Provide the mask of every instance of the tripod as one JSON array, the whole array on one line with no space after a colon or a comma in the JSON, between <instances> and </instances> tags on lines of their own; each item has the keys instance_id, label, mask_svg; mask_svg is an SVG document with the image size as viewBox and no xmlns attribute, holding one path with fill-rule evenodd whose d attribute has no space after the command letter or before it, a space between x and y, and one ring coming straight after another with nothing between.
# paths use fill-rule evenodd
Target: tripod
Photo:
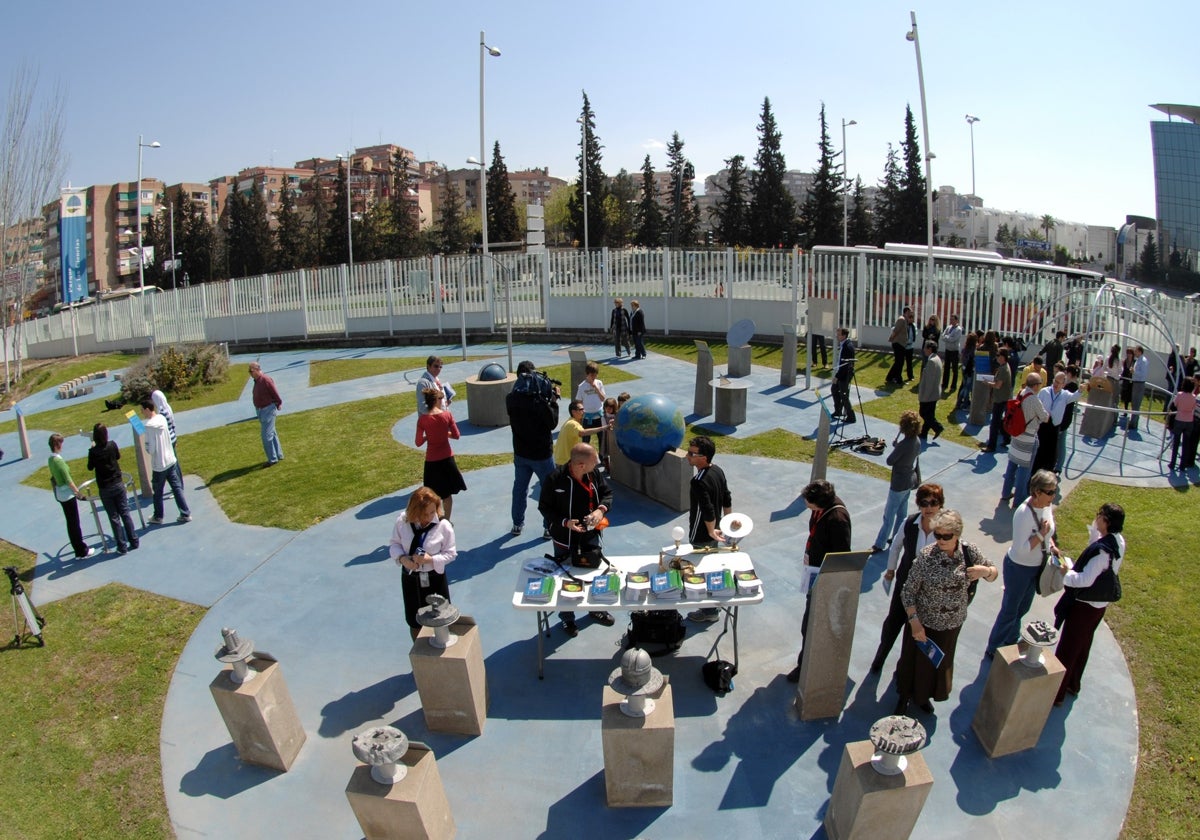
<instances>
[{"instance_id":1,"label":"tripod","mask_svg":"<svg viewBox=\"0 0 1200 840\"><path fill-rule=\"evenodd\" d=\"M44 646L45 642L41 630L45 625L45 620L35 609L30 601L18 576L16 566L6 566L3 570L10 580L10 592L12 599L15 634L12 647L21 647L23 636L28 635L36 638L39 647ZM24 616L24 632L18 612L18 605Z\"/></svg>"}]
</instances>

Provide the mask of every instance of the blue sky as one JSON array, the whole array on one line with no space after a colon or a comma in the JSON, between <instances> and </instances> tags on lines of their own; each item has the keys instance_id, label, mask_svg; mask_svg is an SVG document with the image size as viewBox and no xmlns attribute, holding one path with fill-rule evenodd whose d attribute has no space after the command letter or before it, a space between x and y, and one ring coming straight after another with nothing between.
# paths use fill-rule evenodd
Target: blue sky
<instances>
[{"instance_id":1,"label":"blue sky","mask_svg":"<svg viewBox=\"0 0 1200 840\"><path fill-rule=\"evenodd\" d=\"M0 36L0 69L6 82L22 59L37 64L43 91L60 79L67 91L68 179L76 186L134 178L138 133L163 145L145 153L144 174L169 182L201 181L272 161L277 165L379 142L395 142L453 167L478 153L479 31L503 53L486 64L487 148L498 139L509 169L546 165L556 177L574 178L582 89L591 99L607 172L639 169L646 153L662 169L667 139L678 130L700 178L719 170L734 153L754 158L762 97L771 98L789 168L811 170L817 160L818 110L824 101L835 147L841 146L841 118L857 120L846 136L850 171L875 184L882 172L888 142L900 143L906 102L920 120L915 51L906 38L910 8L917 12L928 99L934 182L970 191L971 157L966 112L982 118L975 128L976 184L987 205L1096 224L1119 225L1127 212L1154 216L1149 103L1200 104L1200 65L1188 47L1200 29L1200 4L1192 2L923 3L687 2L398 2L318 3L311 0L189 3L60 1L11 3Z\"/></svg>"}]
</instances>

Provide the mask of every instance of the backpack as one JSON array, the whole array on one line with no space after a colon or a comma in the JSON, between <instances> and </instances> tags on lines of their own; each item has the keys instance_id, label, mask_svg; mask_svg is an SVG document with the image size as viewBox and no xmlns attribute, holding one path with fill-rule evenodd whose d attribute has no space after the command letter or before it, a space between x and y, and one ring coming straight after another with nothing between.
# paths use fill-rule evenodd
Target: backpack
<instances>
[{"instance_id":1,"label":"backpack","mask_svg":"<svg viewBox=\"0 0 1200 840\"><path fill-rule=\"evenodd\" d=\"M647 645L661 645L665 648L654 652L647 651L653 656L678 651L686 634L686 626L677 610L640 610L631 612L631 625L626 637L626 646L645 649Z\"/></svg>"},{"instance_id":2,"label":"backpack","mask_svg":"<svg viewBox=\"0 0 1200 840\"><path fill-rule=\"evenodd\" d=\"M1032 392L1012 398L1006 402L1002 424L1004 432L1013 438L1018 437L1026 431L1027 422L1022 405L1024 400L1032 396Z\"/></svg>"}]
</instances>

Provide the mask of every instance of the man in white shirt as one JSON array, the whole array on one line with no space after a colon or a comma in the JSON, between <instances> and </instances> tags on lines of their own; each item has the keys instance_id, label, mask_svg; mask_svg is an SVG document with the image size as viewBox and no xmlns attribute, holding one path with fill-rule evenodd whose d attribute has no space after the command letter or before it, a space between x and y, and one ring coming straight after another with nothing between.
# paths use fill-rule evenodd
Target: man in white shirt
<instances>
[{"instance_id":1,"label":"man in white shirt","mask_svg":"<svg viewBox=\"0 0 1200 840\"><path fill-rule=\"evenodd\" d=\"M164 485L169 483L179 512L176 522L183 523L190 522L192 518L184 496L182 477L170 438L170 432L165 418L157 412L154 402L148 398L142 400L141 405L145 428L144 441L152 473L153 503L153 514L149 522L156 525L164 522Z\"/></svg>"},{"instance_id":2,"label":"man in white shirt","mask_svg":"<svg viewBox=\"0 0 1200 840\"><path fill-rule=\"evenodd\" d=\"M1133 431L1138 429L1140 407L1144 396L1149 366L1149 358L1145 355L1144 346L1135 346L1135 359L1132 372L1132 417L1127 427L1127 431Z\"/></svg>"},{"instance_id":3,"label":"man in white shirt","mask_svg":"<svg viewBox=\"0 0 1200 840\"><path fill-rule=\"evenodd\" d=\"M440 390L444 396L444 407L448 409L456 393L448 383L441 383L439 376L444 364L440 356L431 356L427 357L426 371L419 380L416 386L416 399L419 416L430 412L424 397L425 390Z\"/></svg>"}]
</instances>

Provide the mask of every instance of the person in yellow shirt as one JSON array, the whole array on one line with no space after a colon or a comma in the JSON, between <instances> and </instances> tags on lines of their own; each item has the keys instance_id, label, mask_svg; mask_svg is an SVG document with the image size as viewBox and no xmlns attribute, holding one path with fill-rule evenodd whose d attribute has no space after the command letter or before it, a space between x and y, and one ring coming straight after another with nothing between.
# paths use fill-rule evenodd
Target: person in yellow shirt
<instances>
[{"instance_id":1,"label":"person in yellow shirt","mask_svg":"<svg viewBox=\"0 0 1200 840\"><path fill-rule=\"evenodd\" d=\"M1037 373L1041 379L1041 383L1036 390L1040 390L1045 383L1053 379L1053 375L1047 372L1043 362L1043 357L1039 355L1034 357L1031 363L1020 372L1020 377L1016 381L1024 382L1028 379L1028 375L1032 373Z\"/></svg>"},{"instance_id":2,"label":"person in yellow shirt","mask_svg":"<svg viewBox=\"0 0 1200 840\"><path fill-rule=\"evenodd\" d=\"M604 427L584 428L583 423L583 402L577 399L571 401L569 405L569 418L563 425L554 446L553 456L556 465L566 464L570 459L572 449L577 443L585 442L584 438L604 432Z\"/></svg>"}]
</instances>

